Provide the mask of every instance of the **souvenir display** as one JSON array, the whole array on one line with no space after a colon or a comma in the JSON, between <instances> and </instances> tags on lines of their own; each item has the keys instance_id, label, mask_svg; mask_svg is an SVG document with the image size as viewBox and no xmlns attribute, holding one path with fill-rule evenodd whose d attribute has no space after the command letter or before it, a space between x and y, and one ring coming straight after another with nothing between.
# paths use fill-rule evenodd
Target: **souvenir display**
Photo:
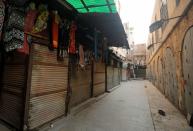
<instances>
[{"instance_id":1,"label":"souvenir display","mask_svg":"<svg viewBox=\"0 0 193 131\"><path fill-rule=\"evenodd\" d=\"M0 0L0 39L1 41L1 37L3 25L4 21L5 11L5 6L2 0Z\"/></svg>"},{"instance_id":2,"label":"souvenir display","mask_svg":"<svg viewBox=\"0 0 193 131\"><path fill-rule=\"evenodd\" d=\"M75 38L76 40L75 36L75 32L76 34L77 27L74 21L71 23L70 30L69 36L70 34L69 38L70 36L69 41L69 53L74 54L76 54L76 43L74 42L76 42Z\"/></svg>"},{"instance_id":3,"label":"souvenir display","mask_svg":"<svg viewBox=\"0 0 193 131\"><path fill-rule=\"evenodd\" d=\"M24 37L24 13L19 10L15 8L11 8L11 6L9 10L8 20L5 31L4 39L5 49L7 52L10 51L15 50L13 49L21 48L23 47Z\"/></svg>"}]
</instances>

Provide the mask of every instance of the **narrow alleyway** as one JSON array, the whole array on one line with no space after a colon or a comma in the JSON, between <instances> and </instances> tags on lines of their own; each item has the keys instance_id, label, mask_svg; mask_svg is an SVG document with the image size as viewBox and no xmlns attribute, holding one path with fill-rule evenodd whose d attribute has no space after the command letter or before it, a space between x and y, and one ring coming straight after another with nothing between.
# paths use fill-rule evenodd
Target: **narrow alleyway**
<instances>
[{"instance_id":1,"label":"narrow alleyway","mask_svg":"<svg viewBox=\"0 0 193 131\"><path fill-rule=\"evenodd\" d=\"M59 121L59 122L53 124L53 128L49 129L49 131L156 131L173 131L193 131L186 123L184 116L168 102L158 90L152 86L149 82L141 80L136 81L125 82L121 84L121 87L115 90L94 104L74 115ZM162 116L157 113L159 109L165 110L166 116ZM154 99L159 102L156 104Z\"/></svg>"}]
</instances>

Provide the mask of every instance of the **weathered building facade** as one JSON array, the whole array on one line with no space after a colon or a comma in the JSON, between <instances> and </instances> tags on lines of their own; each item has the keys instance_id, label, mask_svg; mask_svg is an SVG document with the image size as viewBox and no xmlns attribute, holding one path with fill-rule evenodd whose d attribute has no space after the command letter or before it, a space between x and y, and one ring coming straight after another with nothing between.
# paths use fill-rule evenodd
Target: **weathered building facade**
<instances>
[{"instance_id":1,"label":"weathered building facade","mask_svg":"<svg viewBox=\"0 0 193 131\"><path fill-rule=\"evenodd\" d=\"M193 84L192 80L193 74L192 70L193 66L193 60L192 62L193 52L193 19L193 14L192 16L193 11L192 0L156 0L155 7L152 19L152 23L159 20L164 20L162 27L155 31L149 34L148 48L147 55L147 77L151 80L153 84L157 86L160 91L177 107L186 115L188 121L192 124L193 110Z\"/></svg>"}]
</instances>

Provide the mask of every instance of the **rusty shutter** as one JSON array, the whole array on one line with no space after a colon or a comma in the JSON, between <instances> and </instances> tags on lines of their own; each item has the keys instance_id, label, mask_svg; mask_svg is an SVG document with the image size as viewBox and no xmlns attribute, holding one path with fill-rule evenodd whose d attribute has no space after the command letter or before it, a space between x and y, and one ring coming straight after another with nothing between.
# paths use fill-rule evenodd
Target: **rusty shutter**
<instances>
[{"instance_id":1,"label":"rusty shutter","mask_svg":"<svg viewBox=\"0 0 193 131\"><path fill-rule=\"evenodd\" d=\"M94 76L93 85L93 95L96 96L97 96L105 92L105 63L99 62L95 62L94 65L94 74L93 78Z\"/></svg>"},{"instance_id":2,"label":"rusty shutter","mask_svg":"<svg viewBox=\"0 0 193 131\"><path fill-rule=\"evenodd\" d=\"M107 69L107 89L109 90L113 88L113 67L112 66L108 66Z\"/></svg>"},{"instance_id":3,"label":"rusty shutter","mask_svg":"<svg viewBox=\"0 0 193 131\"><path fill-rule=\"evenodd\" d=\"M188 31L185 36L184 41L182 52L182 60L183 70L183 74L185 83L184 87L185 85L185 105L187 112L188 117L189 115L192 116L193 114L193 27L191 27Z\"/></svg>"},{"instance_id":4,"label":"rusty shutter","mask_svg":"<svg viewBox=\"0 0 193 131\"><path fill-rule=\"evenodd\" d=\"M91 65L88 65L84 68L86 69L80 69L80 68L76 70L72 70L70 78L72 80L70 80L72 92L72 94L70 102L71 107L75 106L88 99L91 97L91 81L92 83L91 78L92 78L91 75Z\"/></svg>"},{"instance_id":5,"label":"rusty shutter","mask_svg":"<svg viewBox=\"0 0 193 131\"><path fill-rule=\"evenodd\" d=\"M166 90L165 90L166 95L170 100L172 102L177 106L178 106L178 89L177 85L176 70L176 66L175 59L172 52L170 48L166 48L165 53L165 73L166 81L165 79L166 84L165 87L166 85Z\"/></svg>"},{"instance_id":6,"label":"rusty shutter","mask_svg":"<svg viewBox=\"0 0 193 131\"><path fill-rule=\"evenodd\" d=\"M67 92L67 88L68 66L68 60L66 57L65 61L61 62L57 61L57 52L55 51L49 51L48 47L42 45L34 44L32 50L32 73L31 84L30 97L29 114L28 123L29 129L33 129L61 116L64 115L65 111L65 101Z\"/></svg>"},{"instance_id":7,"label":"rusty shutter","mask_svg":"<svg viewBox=\"0 0 193 131\"><path fill-rule=\"evenodd\" d=\"M19 129L22 127L23 114L24 100L24 91L26 87L25 85L26 77L26 65L25 67L26 56L17 52L14 52L11 57L5 59L4 70L3 75L3 79L1 85L1 91L2 91L0 95L0 118L16 128Z\"/></svg>"}]
</instances>

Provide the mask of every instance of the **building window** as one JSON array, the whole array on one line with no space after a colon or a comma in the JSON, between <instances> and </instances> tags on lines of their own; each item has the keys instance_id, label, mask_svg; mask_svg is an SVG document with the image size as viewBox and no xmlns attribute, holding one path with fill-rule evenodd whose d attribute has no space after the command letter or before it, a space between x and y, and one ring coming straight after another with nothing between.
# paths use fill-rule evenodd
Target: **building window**
<instances>
[{"instance_id":1,"label":"building window","mask_svg":"<svg viewBox=\"0 0 193 131\"><path fill-rule=\"evenodd\" d=\"M178 6L180 2L180 0L176 0L176 6Z\"/></svg>"},{"instance_id":2,"label":"building window","mask_svg":"<svg viewBox=\"0 0 193 131\"><path fill-rule=\"evenodd\" d=\"M167 0L162 0L162 5L160 11L161 19L168 19L168 11L167 4ZM162 30L164 30L168 22L169 21L164 21L164 23L162 27Z\"/></svg>"}]
</instances>

